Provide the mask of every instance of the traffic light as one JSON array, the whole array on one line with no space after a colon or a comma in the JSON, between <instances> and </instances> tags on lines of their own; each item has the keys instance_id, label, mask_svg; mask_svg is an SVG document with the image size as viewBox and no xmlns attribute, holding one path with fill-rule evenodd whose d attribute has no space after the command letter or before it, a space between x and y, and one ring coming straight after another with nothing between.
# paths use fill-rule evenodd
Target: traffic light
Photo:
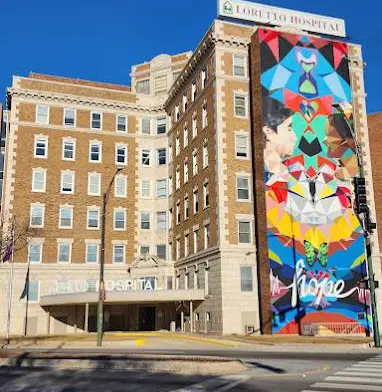
<instances>
[{"instance_id":1,"label":"traffic light","mask_svg":"<svg viewBox=\"0 0 382 392\"><path fill-rule=\"evenodd\" d=\"M367 213L369 210L367 204L366 191L366 187L365 178L361 177L354 177L353 183L354 183L355 200L356 204L355 205L355 209L357 214Z\"/></svg>"},{"instance_id":2,"label":"traffic light","mask_svg":"<svg viewBox=\"0 0 382 392\"><path fill-rule=\"evenodd\" d=\"M376 223L371 221L370 214L366 214L365 219L365 229L367 232L372 233L377 227Z\"/></svg>"}]
</instances>

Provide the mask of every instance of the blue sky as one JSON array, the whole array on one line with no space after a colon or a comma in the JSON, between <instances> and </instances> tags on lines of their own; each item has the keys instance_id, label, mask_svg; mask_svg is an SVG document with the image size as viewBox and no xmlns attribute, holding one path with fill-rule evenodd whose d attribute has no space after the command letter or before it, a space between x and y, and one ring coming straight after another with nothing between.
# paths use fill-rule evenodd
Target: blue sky
<instances>
[{"instance_id":1,"label":"blue sky","mask_svg":"<svg viewBox=\"0 0 382 392\"><path fill-rule=\"evenodd\" d=\"M30 71L116 83L130 84L130 65L146 61L160 53L174 54L180 52L194 49L216 16L216 0L169 0L165 1L141 0L110 0L106 1L94 0L57 0L7 0L1 5L0 35L2 42L2 58L0 64L0 100L4 101L6 87L10 86L12 75L27 75ZM380 97L382 52L381 47L382 23L380 19L382 4L379 0L320 0L310 0L304 2L300 0L261 0L260 3L344 18L347 23L347 32L352 41L363 45L364 56L367 66L365 75L366 81L368 112L382 111L382 101Z\"/></svg>"}]
</instances>

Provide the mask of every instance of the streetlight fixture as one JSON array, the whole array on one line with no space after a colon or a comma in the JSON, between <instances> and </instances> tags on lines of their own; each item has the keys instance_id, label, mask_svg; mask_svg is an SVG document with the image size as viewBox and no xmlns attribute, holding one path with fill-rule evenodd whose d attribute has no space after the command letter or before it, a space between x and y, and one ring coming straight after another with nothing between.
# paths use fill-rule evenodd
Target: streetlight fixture
<instances>
[{"instance_id":1,"label":"streetlight fixture","mask_svg":"<svg viewBox=\"0 0 382 392\"><path fill-rule=\"evenodd\" d=\"M106 229L105 225L106 221L106 209L109 195L116 176L123 168L119 167L114 174L110 182L106 191L104 192L103 197L102 221L101 228L101 251L100 260L99 283L99 294L97 310L97 346L102 346L103 331L104 323L104 308L105 294L104 275L105 253L105 233Z\"/></svg>"},{"instance_id":2,"label":"streetlight fixture","mask_svg":"<svg viewBox=\"0 0 382 392\"><path fill-rule=\"evenodd\" d=\"M380 338L378 318L376 303L375 286L372 258L371 237L372 230L370 230L370 219L369 210L361 212L357 208L357 214L362 223L364 235L366 251L368 275L370 294L370 299L372 311L373 333L374 343L375 347L380 347ZM350 131L355 144L358 167L358 179L364 179L364 172L362 154L361 146L358 142L353 124L348 119L342 107L339 103L333 103L333 106L343 118L347 125Z\"/></svg>"}]
</instances>

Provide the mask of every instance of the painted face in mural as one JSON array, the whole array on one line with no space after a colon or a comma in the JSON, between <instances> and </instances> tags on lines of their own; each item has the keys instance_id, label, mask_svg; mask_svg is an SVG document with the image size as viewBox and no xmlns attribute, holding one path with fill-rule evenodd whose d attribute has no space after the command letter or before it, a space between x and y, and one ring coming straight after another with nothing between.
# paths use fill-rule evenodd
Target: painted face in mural
<instances>
[{"instance_id":1,"label":"painted face in mural","mask_svg":"<svg viewBox=\"0 0 382 392\"><path fill-rule=\"evenodd\" d=\"M276 131L268 127L263 128L267 140L273 147L273 149L279 154L280 158L284 159L291 156L293 152L296 140L296 136L292 128L292 118L288 117L278 126Z\"/></svg>"}]
</instances>

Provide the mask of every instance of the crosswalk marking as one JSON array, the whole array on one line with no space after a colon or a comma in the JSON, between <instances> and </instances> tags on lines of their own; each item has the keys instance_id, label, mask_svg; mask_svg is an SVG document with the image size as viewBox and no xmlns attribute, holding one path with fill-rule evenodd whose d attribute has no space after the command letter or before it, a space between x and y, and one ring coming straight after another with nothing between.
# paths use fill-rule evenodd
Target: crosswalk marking
<instances>
[{"instance_id":1,"label":"crosswalk marking","mask_svg":"<svg viewBox=\"0 0 382 392\"><path fill-rule=\"evenodd\" d=\"M356 367L352 367L345 369L347 371L362 372L366 374L371 373L379 372L379 374L381 370L378 368L374 368Z\"/></svg>"},{"instance_id":2,"label":"crosswalk marking","mask_svg":"<svg viewBox=\"0 0 382 392\"><path fill-rule=\"evenodd\" d=\"M339 383L341 384L333 383L320 382L313 385L312 386L312 387L317 388L323 388L336 389L342 391L340 392L344 392L347 390L355 390L373 392L378 392L382 391L382 386L371 385L365 384L356 384L358 385L351 384L347 384ZM319 391L322 392L324 391Z\"/></svg>"},{"instance_id":3,"label":"crosswalk marking","mask_svg":"<svg viewBox=\"0 0 382 392\"><path fill-rule=\"evenodd\" d=\"M378 384L382 384L382 379L377 379L362 377L354 377L334 376L330 376L325 379L327 381L334 381L362 383Z\"/></svg>"},{"instance_id":4,"label":"crosswalk marking","mask_svg":"<svg viewBox=\"0 0 382 392\"><path fill-rule=\"evenodd\" d=\"M335 375L350 376L363 376L376 377L380 377L381 375L381 373L377 372L378 373L374 372L367 373L360 371L362 372L344 371L339 371L341 372L336 372Z\"/></svg>"}]
</instances>

